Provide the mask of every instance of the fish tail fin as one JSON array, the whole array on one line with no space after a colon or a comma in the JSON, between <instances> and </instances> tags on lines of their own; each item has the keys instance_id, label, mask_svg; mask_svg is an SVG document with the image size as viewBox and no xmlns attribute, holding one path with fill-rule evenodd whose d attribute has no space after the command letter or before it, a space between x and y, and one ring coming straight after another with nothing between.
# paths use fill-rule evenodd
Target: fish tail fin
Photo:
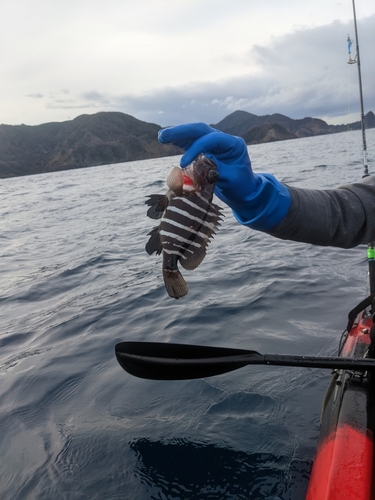
<instances>
[{"instance_id":1,"label":"fish tail fin","mask_svg":"<svg viewBox=\"0 0 375 500\"><path fill-rule=\"evenodd\" d=\"M163 252L163 276L165 285L167 292L170 297L178 299L188 294L188 287L183 277L178 269L177 262L177 256L172 254L167 254Z\"/></svg>"},{"instance_id":2,"label":"fish tail fin","mask_svg":"<svg viewBox=\"0 0 375 500\"><path fill-rule=\"evenodd\" d=\"M163 269L163 276L166 289L170 297L178 299L188 294L188 287L184 279L178 269L173 271L169 269Z\"/></svg>"}]
</instances>

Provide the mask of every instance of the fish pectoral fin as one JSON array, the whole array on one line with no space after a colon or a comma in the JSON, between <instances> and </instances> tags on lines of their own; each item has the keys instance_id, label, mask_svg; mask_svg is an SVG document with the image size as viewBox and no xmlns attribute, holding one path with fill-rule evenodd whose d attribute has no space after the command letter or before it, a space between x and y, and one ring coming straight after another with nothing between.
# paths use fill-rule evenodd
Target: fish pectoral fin
<instances>
[{"instance_id":1,"label":"fish pectoral fin","mask_svg":"<svg viewBox=\"0 0 375 500\"><path fill-rule=\"evenodd\" d=\"M148 233L148 236L150 236L150 238L145 247L147 253L150 255L155 252L158 256L161 253L162 249L162 245L160 237L159 228L159 226L158 226Z\"/></svg>"},{"instance_id":2,"label":"fish pectoral fin","mask_svg":"<svg viewBox=\"0 0 375 500\"><path fill-rule=\"evenodd\" d=\"M161 218L164 211L168 205L168 200L167 196L163 195L156 194L148 195L148 199L144 203L150 206L147 212L147 216L153 219L157 219Z\"/></svg>"}]
</instances>

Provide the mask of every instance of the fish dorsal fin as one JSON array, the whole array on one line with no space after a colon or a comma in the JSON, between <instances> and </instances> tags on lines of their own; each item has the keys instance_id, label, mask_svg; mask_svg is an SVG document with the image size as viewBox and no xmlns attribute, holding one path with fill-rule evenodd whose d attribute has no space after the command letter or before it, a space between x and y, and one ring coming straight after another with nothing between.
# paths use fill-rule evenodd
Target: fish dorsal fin
<instances>
[{"instance_id":1,"label":"fish dorsal fin","mask_svg":"<svg viewBox=\"0 0 375 500\"><path fill-rule=\"evenodd\" d=\"M182 190L184 182L184 178L183 173L181 168L174 166L176 167L173 167L168 176L166 180L166 183L169 188L170 189L178 196L182 195Z\"/></svg>"}]
</instances>

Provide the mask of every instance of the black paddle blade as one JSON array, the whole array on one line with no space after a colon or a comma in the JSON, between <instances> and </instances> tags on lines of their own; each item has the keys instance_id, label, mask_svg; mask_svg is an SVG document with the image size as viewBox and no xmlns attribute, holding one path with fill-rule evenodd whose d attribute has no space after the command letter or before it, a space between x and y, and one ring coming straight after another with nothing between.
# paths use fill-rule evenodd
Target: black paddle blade
<instances>
[{"instance_id":1,"label":"black paddle blade","mask_svg":"<svg viewBox=\"0 0 375 500\"><path fill-rule=\"evenodd\" d=\"M255 351L236 349L167 343L139 342L121 342L115 346L116 357L121 367L130 374L141 378L157 380L179 380L201 378L217 375L238 369L249 364L262 364L263 356Z\"/></svg>"}]
</instances>

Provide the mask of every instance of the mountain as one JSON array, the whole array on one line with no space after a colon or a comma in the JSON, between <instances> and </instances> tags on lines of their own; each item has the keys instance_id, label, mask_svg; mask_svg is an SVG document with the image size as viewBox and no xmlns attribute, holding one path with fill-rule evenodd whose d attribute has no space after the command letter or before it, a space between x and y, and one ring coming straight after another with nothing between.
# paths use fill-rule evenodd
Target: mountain
<instances>
[{"instance_id":1,"label":"mountain","mask_svg":"<svg viewBox=\"0 0 375 500\"><path fill-rule=\"evenodd\" d=\"M255 127L267 124L276 124L282 126L289 132L293 134L297 137L304 137L312 135L317 135L331 133L333 132L332 127L322 120L313 118L306 118L295 120L281 114L276 114L259 116L243 111L235 111L214 126L217 129L230 134L241 136ZM344 125L342 130L346 130Z\"/></svg>"},{"instance_id":2,"label":"mountain","mask_svg":"<svg viewBox=\"0 0 375 500\"><path fill-rule=\"evenodd\" d=\"M173 145L161 145L157 139L157 134L161 127L155 124L143 122L131 116L118 112L102 112L92 115L81 115L73 120L57 123L49 123L36 126L21 125L17 126L0 125L0 178L79 168L181 154L181 150Z\"/></svg>"},{"instance_id":3,"label":"mountain","mask_svg":"<svg viewBox=\"0 0 375 500\"><path fill-rule=\"evenodd\" d=\"M157 134L161 127L156 124L144 122L124 113L116 112L100 112L92 115L81 115L73 120L32 126L20 125L16 126L0 125L0 178L10 177L63 170L73 169L181 154L182 150L172 145L159 144ZM309 117L297 120L278 114L259 116L243 111L235 111L214 126L218 130L243 137L247 144L251 144L340 132L349 129L355 130L362 128L359 121L348 125L329 125L322 120ZM369 111L365 118L366 129L375 127L375 114Z\"/></svg>"},{"instance_id":4,"label":"mountain","mask_svg":"<svg viewBox=\"0 0 375 500\"><path fill-rule=\"evenodd\" d=\"M308 117L295 120L281 114L276 114L259 116L243 111L235 111L213 126L215 128L223 132L243 137L246 141L245 137L248 132L256 127L260 127L266 124L278 125L284 128L288 132L299 138L304 137L327 134L342 132L348 129L353 130L361 129L361 125L360 121L347 125L329 125L324 121L320 119ZM365 124L366 128L371 128L375 127L375 117L374 113L370 111L365 115ZM269 142L266 140L262 140L258 142Z\"/></svg>"},{"instance_id":5,"label":"mountain","mask_svg":"<svg viewBox=\"0 0 375 500\"><path fill-rule=\"evenodd\" d=\"M280 125L276 124L269 124L265 124L256 126L246 131L245 133L241 134L242 137L248 145L256 144L261 143L278 141L283 140L292 139L297 137L296 135L290 132L284 127Z\"/></svg>"}]
</instances>

